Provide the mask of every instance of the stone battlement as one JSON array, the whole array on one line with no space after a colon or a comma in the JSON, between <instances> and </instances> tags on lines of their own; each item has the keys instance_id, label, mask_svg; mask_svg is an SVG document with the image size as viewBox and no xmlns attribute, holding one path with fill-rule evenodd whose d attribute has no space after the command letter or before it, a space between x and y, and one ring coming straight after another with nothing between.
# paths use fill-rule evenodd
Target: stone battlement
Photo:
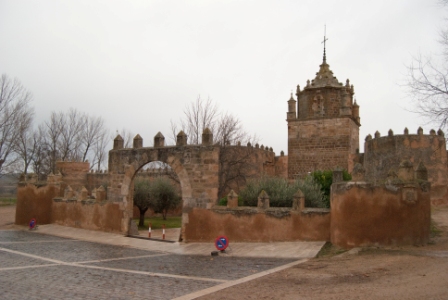
<instances>
[{"instance_id":1,"label":"stone battlement","mask_svg":"<svg viewBox=\"0 0 448 300\"><path fill-rule=\"evenodd\" d=\"M432 141L435 137L443 139L445 138L444 133L440 128L437 132L433 129L431 129L429 134L424 134L423 132L423 128L419 127L416 134L409 134L409 132L408 128L405 128L403 134L394 134L394 132L390 129L387 136L381 136L380 132L378 131L375 132L374 136L373 138L370 134L366 136L365 141L366 143L371 141L380 140L389 140L392 138L400 139L403 138L415 139L416 138L423 139L425 138L429 140L427 141Z\"/></svg>"},{"instance_id":2,"label":"stone battlement","mask_svg":"<svg viewBox=\"0 0 448 300\"><path fill-rule=\"evenodd\" d=\"M409 134L409 130L405 127L404 134L396 135L390 129L387 136L381 136L378 130L375 134L373 139L369 133L365 140L365 152L363 156L363 164L366 171L366 179L372 182L379 182L383 181L387 178L389 173L394 171L404 159L408 160L415 164L422 163L425 165L428 171L428 180L437 191L437 187L447 186L448 178L446 170L447 157L445 137L442 130L431 130L429 134L423 134L423 129L418 127L417 134Z\"/></svg>"}]
</instances>

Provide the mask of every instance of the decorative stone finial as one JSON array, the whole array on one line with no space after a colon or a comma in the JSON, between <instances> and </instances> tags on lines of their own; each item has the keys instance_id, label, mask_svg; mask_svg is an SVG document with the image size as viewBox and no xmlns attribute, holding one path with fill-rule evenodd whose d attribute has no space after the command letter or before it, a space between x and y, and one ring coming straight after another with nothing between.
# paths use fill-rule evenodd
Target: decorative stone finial
<instances>
[{"instance_id":1,"label":"decorative stone finial","mask_svg":"<svg viewBox=\"0 0 448 300\"><path fill-rule=\"evenodd\" d=\"M138 134L134 137L133 142L133 147L134 149L138 148L142 148L143 146L143 141L142 137Z\"/></svg>"},{"instance_id":2,"label":"decorative stone finial","mask_svg":"<svg viewBox=\"0 0 448 300\"><path fill-rule=\"evenodd\" d=\"M114 144L113 149L114 150L122 149L124 146L124 141L122 137L118 134L114 140Z\"/></svg>"},{"instance_id":3,"label":"decorative stone finial","mask_svg":"<svg viewBox=\"0 0 448 300\"><path fill-rule=\"evenodd\" d=\"M233 208L238 207L238 196L234 191L233 189L232 189L227 196L227 207L229 208Z\"/></svg>"},{"instance_id":4,"label":"decorative stone finial","mask_svg":"<svg viewBox=\"0 0 448 300\"><path fill-rule=\"evenodd\" d=\"M183 146L187 145L187 136L184 131L181 130L177 135L176 138L176 146Z\"/></svg>"},{"instance_id":5,"label":"decorative stone finial","mask_svg":"<svg viewBox=\"0 0 448 300\"><path fill-rule=\"evenodd\" d=\"M379 138L381 136L379 131L376 131L374 136L376 137L374 138Z\"/></svg>"},{"instance_id":6,"label":"decorative stone finial","mask_svg":"<svg viewBox=\"0 0 448 300\"><path fill-rule=\"evenodd\" d=\"M420 126L417 131L418 136L419 135L423 135L423 130Z\"/></svg>"},{"instance_id":7,"label":"decorative stone finial","mask_svg":"<svg viewBox=\"0 0 448 300\"><path fill-rule=\"evenodd\" d=\"M208 146L213 145L213 134L209 128L208 127L204 129L202 135L202 145Z\"/></svg>"},{"instance_id":8,"label":"decorative stone finial","mask_svg":"<svg viewBox=\"0 0 448 300\"><path fill-rule=\"evenodd\" d=\"M391 128L388 132L388 136L391 137L393 137L394 133L393 135L393 132Z\"/></svg>"},{"instance_id":9,"label":"decorative stone finial","mask_svg":"<svg viewBox=\"0 0 448 300\"><path fill-rule=\"evenodd\" d=\"M404 135L408 135L409 133L409 131L407 127L404 129Z\"/></svg>"},{"instance_id":10,"label":"decorative stone finial","mask_svg":"<svg viewBox=\"0 0 448 300\"><path fill-rule=\"evenodd\" d=\"M155 148L160 147L164 147L164 143L165 139L162 133L160 132L159 132L155 135L154 140L154 146Z\"/></svg>"},{"instance_id":11,"label":"decorative stone finial","mask_svg":"<svg viewBox=\"0 0 448 300\"><path fill-rule=\"evenodd\" d=\"M257 207L259 208L266 209L270 207L270 199L267 193L263 190L262 190L258 197L258 202Z\"/></svg>"},{"instance_id":12,"label":"decorative stone finial","mask_svg":"<svg viewBox=\"0 0 448 300\"><path fill-rule=\"evenodd\" d=\"M292 210L297 211L302 211L305 207L305 196L303 192L299 189L298 189L296 193L293 195L293 199Z\"/></svg>"}]
</instances>

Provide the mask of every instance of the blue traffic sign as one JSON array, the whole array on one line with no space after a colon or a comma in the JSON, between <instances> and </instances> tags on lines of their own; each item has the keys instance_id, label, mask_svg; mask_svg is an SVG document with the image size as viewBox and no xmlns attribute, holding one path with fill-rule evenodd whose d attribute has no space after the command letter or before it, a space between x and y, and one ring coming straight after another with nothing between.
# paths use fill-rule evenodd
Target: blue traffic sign
<instances>
[{"instance_id":1,"label":"blue traffic sign","mask_svg":"<svg viewBox=\"0 0 448 300\"><path fill-rule=\"evenodd\" d=\"M29 225L30 229L34 229L36 225L36 223L37 223L35 218L32 218L29 223Z\"/></svg>"},{"instance_id":2,"label":"blue traffic sign","mask_svg":"<svg viewBox=\"0 0 448 300\"><path fill-rule=\"evenodd\" d=\"M219 250L221 251L225 250L228 246L229 242L228 243L228 238L225 236L219 236L215 241L215 247Z\"/></svg>"}]
</instances>

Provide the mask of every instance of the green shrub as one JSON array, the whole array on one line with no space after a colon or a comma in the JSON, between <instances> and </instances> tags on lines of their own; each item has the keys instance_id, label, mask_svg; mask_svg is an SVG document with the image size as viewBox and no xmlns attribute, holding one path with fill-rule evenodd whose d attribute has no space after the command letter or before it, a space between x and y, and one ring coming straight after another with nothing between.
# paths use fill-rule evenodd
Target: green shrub
<instances>
[{"instance_id":1,"label":"green shrub","mask_svg":"<svg viewBox=\"0 0 448 300\"><path fill-rule=\"evenodd\" d=\"M311 176L307 176L304 180L297 180L293 183L295 192L299 189L302 191L305 196L305 207L328 208L329 208L324 201L324 195L321 189L321 185L314 180Z\"/></svg>"},{"instance_id":2,"label":"green shrub","mask_svg":"<svg viewBox=\"0 0 448 300\"><path fill-rule=\"evenodd\" d=\"M308 178L304 180L297 180L291 184L285 179L277 177L272 177L264 175L262 177L250 180L244 189L240 193L240 197L244 200L242 205L249 206L257 206L258 197L262 190L266 191L270 198L270 207L291 207L292 205L294 195L299 188L305 194L306 207L323 207L322 194L320 185L314 182L312 178Z\"/></svg>"},{"instance_id":3,"label":"green shrub","mask_svg":"<svg viewBox=\"0 0 448 300\"><path fill-rule=\"evenodd\" d=\"M228 203L227 196L226 196L222 198L218 201L218 206L227 206L227 201ZM238 206L244 206L244 202L241 196L238 196Z\"/></svg>"},{"instance_id":4,"label":"green shrub","mask_svg":"<svg viewBox=\"0 0 448 300\"><path fill-rule=\"evenodd\" d=\"M330 206L330 193L331 187L333 180L333 171L329 170L326 170L322 171L318 170L318 171L313 172L309 175L314 179L314 181L321 185L321 189L324 195L323 194L323 199L325 206L329 208ZM351 175L345 170L343 170L343 181L347 181L351 180Z\"/></svg>"},{"instance_id":5,"label":"green shrub","mask_svg":"<svg viewBox=\"0 0 448 300\"><path fill-rule=\"evenodd\" d=\"M227 206L227 201L228 203L227 196L226 196L222 198L218 201L218 205L221 206Z\"/></svg>"}]
</instances>

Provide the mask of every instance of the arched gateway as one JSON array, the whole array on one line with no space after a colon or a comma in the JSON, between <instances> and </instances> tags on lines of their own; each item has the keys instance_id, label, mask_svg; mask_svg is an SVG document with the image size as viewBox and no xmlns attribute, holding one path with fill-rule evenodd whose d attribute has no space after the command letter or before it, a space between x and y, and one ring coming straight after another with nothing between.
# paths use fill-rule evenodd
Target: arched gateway
<instances>
[{"instance_id":1,"label":"arched gateway","mask_svg":"<svg viewBox=\"0 0 448 300\"><path fill-rule=\"evenodd\" d=\"M154 147L143 147L142 140L138 134L134 140L133 148L123 148L123 139L119 135L115 138L113 149L109 151L109 176L108 197L110 201L121 203L120 210L122 210L121 229L123 233L128 233L133 212L132 185L133 179L138 170L148 163L155 161L160 161L169 165L177 175L180 181L183 202L182 215L182 227L181 236L184 236L185 225L188 221L188 213L194 208L209 208L217 202L219 178L219 146L212 145L212 140L204 136L202 145L187 145L182 131L178 136L176 146L164 146L164 136L159 132L154 138Z\"/></svg>"}]
</instances>

